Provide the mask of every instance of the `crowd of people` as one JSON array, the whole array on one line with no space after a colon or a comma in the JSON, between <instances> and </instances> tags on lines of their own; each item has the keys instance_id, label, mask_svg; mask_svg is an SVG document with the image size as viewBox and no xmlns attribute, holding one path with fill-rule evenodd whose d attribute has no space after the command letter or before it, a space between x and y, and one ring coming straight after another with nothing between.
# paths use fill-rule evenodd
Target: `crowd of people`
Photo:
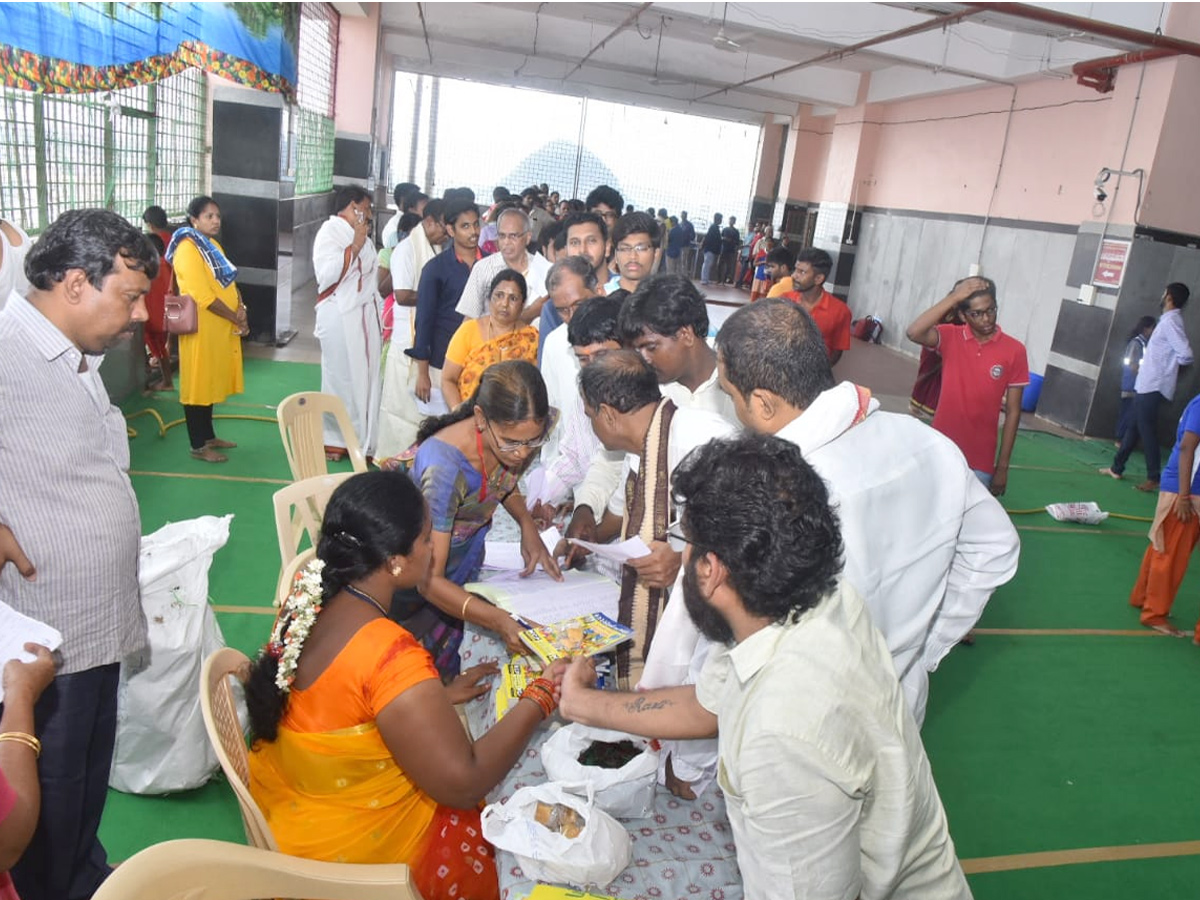
<instances>
[{"instance_id":1,"label":"crowd of people","mask_svg":"<svg viewBox=\"0 0 1200 900\"><path fill-rule=\"evenodd\" d=\"M494 853L481 834L478 808L551 715L662 740L667 787L694 800L715 780L725 794L747 897L969 898L920 734L932 670L969 633L994 591L1016 574L1020 540L1002 506L1028 369L1024 346L997 327L998 287L987 278L967 277L911 323L907 336L935 361L918 381L933 423L883 411L869 389L833 375L849 343L850 309L826 289L833 262L821 249L777 246L765 229L754 245L752 298L712 333L703 285L728 273L719 216L703 239L700 286L683 265L688 215L630 208L616 189L600 185L579 202L535 186L516 196L499 187L485 210L465 188L435 199L401 184L377 249L371 195L343 187L313 244L322 389L344 401L358 441L379 468L347 479L330 498L313 562L301 572L250 675L251 787L283 852L317 859L407 863L424 898L498 896ZM173 289L194 297L199 325L179 341L181 393L193 457L219 463L233 444L214 435L212 405L239 391L246 312L221 243L218 203L199 196L174 232L148 210L146 235L110 211L67 212L35 241L1 227L6 249L23 247L22 278L0 315L0 599L64 632L62 651L5 667L0 760L0 844L19 849L0 860L23 898L89 898L110 870L97 834L113 751L118 666L145 653L147 636L136 585L140 522L124 422L98 377L101 354L148 317L147 300L169 265ZM541 566L553 579L587 559L578 543L546 548L540 532L557 521L568 539L600 542L641 537L650 552L622 567L617 614L635 635L615 656L616 690L597 690L584 660L547 668L495 728L471 741L453 707L486 692L494 666L459 670L465 625L478 626L519 654L521 622L466 587L479 578L486 538L501 505L517 524L526 575ZM1162 628L1200 527L1195 488L1200 401L1190 404L1163 479L1152 541L1132 599L1149 627ZM1188 289L1169 285L1162 319L1131 334L1141 353L1114 477L1145 430L1191 352L1177 317ZM328 456L344 455L348 436L331 427L324 436Z\"/></svg>"}]
</instances>

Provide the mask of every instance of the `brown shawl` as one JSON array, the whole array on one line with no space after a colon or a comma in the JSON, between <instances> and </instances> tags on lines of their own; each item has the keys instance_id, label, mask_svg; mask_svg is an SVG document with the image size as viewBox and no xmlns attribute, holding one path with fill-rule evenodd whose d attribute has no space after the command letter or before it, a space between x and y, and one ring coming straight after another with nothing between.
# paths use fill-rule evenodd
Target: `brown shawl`
<instances>
[{"instance_id":1,"label":"brown shawl","mask_svg":"<svg viewBox=\"0 0 1200 900\"><path fill-rule=\"evenodd\" d=\"M668 446L671 420L676 408L672 401L664 398L659 404L646 434L637 473L630 473L625 486L626 506L621 536L623 541L639 535L646 543L665 540L670 515L669 468ZM619 621L634 628L634 641L623 645L617 653L618 680L623 690L636 683L646 659L664 603L666 590L649 587L639 579L635 570L628 565L623 568L618 613Z\"/></svg>"}]
</instances>

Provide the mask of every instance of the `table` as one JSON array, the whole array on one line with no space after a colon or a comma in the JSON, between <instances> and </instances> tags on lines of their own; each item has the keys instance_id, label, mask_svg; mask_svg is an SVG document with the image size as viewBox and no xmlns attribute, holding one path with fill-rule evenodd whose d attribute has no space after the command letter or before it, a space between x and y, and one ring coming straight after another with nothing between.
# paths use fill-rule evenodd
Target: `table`
<instances>
[{"instance_id":1,"label":"table","mask_svg":"<svg viewBox=\"0 0 1200 900\"><path fill-rule=\"evenodd\" d=\"M654 816L643 819L622 820L632 840L632 863L609 885L596 892L634 900L742 900L743 890L736 859L735 846L721 791L714 783L695 801L678 800L660 785L656 788ZM489 802L507 801L518 788L546 782L539 749L549 735L549 726L542 726L504 781L488 795ZM509 655L496 635L468 622L460 652L463 669L484 662L506 663ZM497 849L497 862L502 900L526 898L536 884L524 875L513 853ZM467 703L466 714L473 735L481 735L495 723L495 700L491 694Z\"/></svg>"}]
</instances>

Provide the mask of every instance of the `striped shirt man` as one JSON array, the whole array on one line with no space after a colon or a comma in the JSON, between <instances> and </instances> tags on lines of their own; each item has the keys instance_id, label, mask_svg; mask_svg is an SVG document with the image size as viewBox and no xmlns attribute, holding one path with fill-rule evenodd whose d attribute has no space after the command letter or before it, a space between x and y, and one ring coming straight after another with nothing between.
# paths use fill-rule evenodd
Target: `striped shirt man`
<instances>
[{"instance_id":1,"label":"striped shirt man","mask_svg":"<svg viewBox=\"0 0 1200 900\"><path fill-rule=\"evenodd\" d=\"M49 624L64 634L59 675L70 674L117 662L146 648L146 623L140 605L137 572L140 532L139 507L128 476L129 448L124 417L110 402L98 370L104 356L84 354L32 304L14 295L0 314L0 523L9 527L38 572L35 581L24 580L12 565L0 569L0 599L24 614Z\"/></svg>"}]
</instances>

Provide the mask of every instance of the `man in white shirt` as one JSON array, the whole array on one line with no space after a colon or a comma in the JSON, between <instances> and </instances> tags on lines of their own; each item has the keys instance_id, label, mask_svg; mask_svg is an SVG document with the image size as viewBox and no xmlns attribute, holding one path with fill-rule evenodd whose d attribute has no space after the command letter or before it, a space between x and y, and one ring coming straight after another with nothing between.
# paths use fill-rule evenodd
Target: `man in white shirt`
<instances>
[{"instance_id":1,"label":"man in white shirt","mask_svg":"<svg viewBox=\"0 0 1200 900\"><path fill-rule=\"evenodd\" d=\"M557 365L557 353L543 357L543 369L550 405L560 410L558 423L543 448L539 462L527 473L526 496L529 507L544 526L554 519L559 508L570 501L574 492L576 502L603 511L619 477L623 454L606 451L596 436L584 411L578 384L578 372L599 353L621 348L617 336L617 320L621 300L604 297L589 297L573 309L569 305L570 294L561 287L554 295L567 312L569 320L565 326L574 364L570 370L548 377L545 368L547 361ZM610 487L595 489L596 480L585 481L595 460L603 460L606 466L614 470ZM581 279L571 290L588 290Z\"/></svg>"},{"instance_id":2,"label":"man in white shirt","mask_svg":"<svg viewBox=\"0 0 1200 900\"><path fill-rule=\"evenodd\" d=\"M662 396L653 369L634 351L622 349L602 353L580 372L579 382L586 414L605 449L626 454L622 474L599 522L589 506L577 507L566 536L602 543L619 537L623 540L641 536L651 553L628 561L623 574L619 616L636 630L634 641L617 654L619 674L633 685L650 648L666 596L679 571L682 553L667 541L667 529L674 520L671 487L674 470L688 453L701 444L736 431L733 423L713 413L697 409L677 409L671 400ZM577 554L577 546L568 557L568 564Z\"/></svg>"},{"instance_id":3,"label":"man in white shirt","mask_svg":"<svg viewBox=\"0 0 1200 900\"><path fill-rule=\"evenodd\" d=\"M750 436L711 442L691 455L675 472L672 491L682 510L678 537L686 542L682 598L691 621L714 645L695 684L629 693L591 690L589 663L577 658L563 679L561 713L570 720L656 738L719 737L720 775L747 900L848 900L969 900L971 894L955 853L944 811L918 731L899 688L887 648L851 586L839 579L841 540L826 488L797 446L770 436Z\"/></svg>"},{"instance_id":4,"label":"man in white shirt","mask_svg":"<svg viewBox=\"0 0 1200 900\"><path fill-rule=\"evenodd\" d=\"M1161 302L1162 315L1146 346L1136 378L1133 408L1135 427L1127 429L1111 466L1099 471L1117 479L1121 478L1128 460L1140 437L1146 462L1147 479L1136 486L1139 491L1158 492L1161 472L1161 457L1157 429L1158 410L1162 400L1172 400L1176 387L1179 367L1191 364L1195 358L1184 328L1181 310L1186 306L1191 293L1185 284L1171 283L1166 287Z\"/></svg>"},{"instance_id":5,"label":"man in white shirt","mask_svg":"<svg viewBox=\"0 0 1200 900\"><path fill-rule=\"evenodd\" d=\"M663 393L674 401L677 407L709 410L736 423L737 419L732 400L719 386L717 368L717 354L707 341L709 323L706 301L689 277L675 274L647 277L623 305L619 323L623 343L640 353L657 375Z\"/></svg>"},{"instance_id":6,"label":"man in white shirt","mask_svg":"<svg viewBox=\"0 0 1200 900\"><path fill-rule=\"evenodd\" d=\"M890 650L903 689L918 726L924 720L929 674L976 623L993 591L1016 574L1020 540L1005 511L970 470L961 452L947 437L911 417L882 412L868 390L847 381L835 385L821 333L805 311L783 299L765 299L733 312L717 336L721 385L732 398L738 419L752 431L778 436L799 446L808 462L825 480L840 520L845 550L845 578L863 599Z\"/></svg>"},{"instance_id":7,"label":"man in white shirt","mask_svg":"<svg viewBox=\"0 0 1200 900\"><path fill-rule=\"evenodd\" d=\"M520 319L525 322L533 322L540 313L542 303L547 294L546 280L551 264L543 257L529 249L531 234L530 218L523 210L512 208L503 211L497 219L499 252L486 257L473 267L455 311L467 318L480 318L487 310L491 282L498 273L508 267L524 275L527 291L527 300Z\"/></svg>"},{"instance_id":8,"label":"man in white shirt","mask_svg":"<svg viewBox=\"0 0 1200 900\"><path fill-rule=\"evenodd\" d=\"M338 395L345 406L364 455L374 457L381 395L381 309L377 289L377 254L369 236L372 211L370 197L364 189L354 186L339 189L335 199L336 212L322 225L313 241L313 262L318 291L315 334L321 345L322 392ZM327 455L339 458L345 454L346 439L330 416L326 417L324 437Z\"/></svg>"},{"instance_id":9,"label":"man in white shirt","mask_svg":"<svg viewBox=\"0 0 1200 900\"><path fill-rule=\"evenodd\" d=\"M393 192L393 198L397 211L386 223L381 234L380 239L385 249L393 249L402 241L398 230L399 221L406 212L413 212L423 216L423 207L429 200L428 196L422 193L416 183L398 183Z\"/></svg>"}]
</instances>

